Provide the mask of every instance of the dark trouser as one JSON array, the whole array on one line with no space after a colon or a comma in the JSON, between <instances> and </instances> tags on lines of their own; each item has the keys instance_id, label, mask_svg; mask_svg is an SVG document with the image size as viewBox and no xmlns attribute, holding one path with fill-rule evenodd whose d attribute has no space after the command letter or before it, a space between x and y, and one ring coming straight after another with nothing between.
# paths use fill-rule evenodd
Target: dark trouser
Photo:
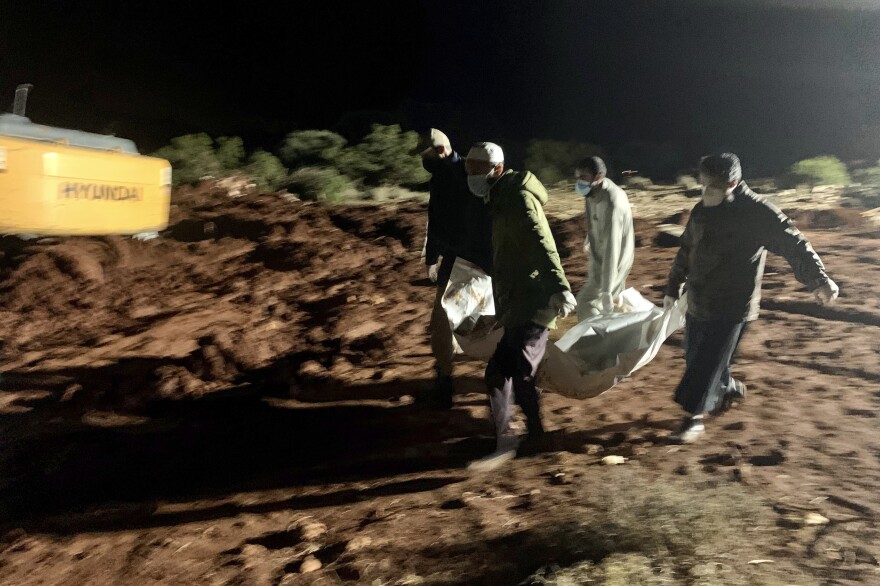
<instances>
[{"instance_id":1,"label":"dark trouser","mask_svg":"<svg viewBox=\"0 0 880 586\"><path fill-rule=\"evenodd\" d=\"M453 359L454 355L453 334L447 315L441 304L442 298L449 280L456 257L449 255L442 258L438 271L437 289L429 327L432 352L435 359L435 369L438 376L451 376L453 371Z\"/></svg>"},{"instance_id":2,"label":"dark trouser","mask_svg":"<svg viewBox=\"0 0 880 586\"><path fill-rule=\"evenodd\" d=\"M747 328L748 322L716 321L700 321L688 315L686 320L685 337L684 341L685 345L686 371L675 392L675 401L686 411L694 415L700 415L713 411L726 393L740 393L730 373L730 364L739 343Z\"/></svg>"},{"instance_id":3,"label":"dark trouser","mask_svg":"<svg viewBox=\"0 0 880 586\"><path fill-rule=\"evenodd\" d=\"M500 437L509 433L514 403L518 403L526 416L529 433L539 433L543 431L540 415L539 399L535 378L536 373L545 352L549 332L548 328L532 323L527 323L506 330L487 366L485 378L489 395L491 412L496 426L496 436Z\"/></svg>"}]
</instances>

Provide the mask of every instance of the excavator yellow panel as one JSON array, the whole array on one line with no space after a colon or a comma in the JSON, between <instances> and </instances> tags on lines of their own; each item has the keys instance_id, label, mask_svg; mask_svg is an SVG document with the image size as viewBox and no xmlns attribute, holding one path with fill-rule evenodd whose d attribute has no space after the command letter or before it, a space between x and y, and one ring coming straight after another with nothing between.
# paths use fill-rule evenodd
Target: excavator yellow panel
<instances>
[{"instance_id":1,"label":"excavator yellow panel","mask_svg":"<svg viewBox=\"0 0 880 586\"><path fill-rule=\"evenodd\" d=\"M0 134L0 234L75 235L133 234L163 230L167 227L170 207L171 167L167 161L137 154L124 149L91 148Z\"/></svg>"}]
</instances>

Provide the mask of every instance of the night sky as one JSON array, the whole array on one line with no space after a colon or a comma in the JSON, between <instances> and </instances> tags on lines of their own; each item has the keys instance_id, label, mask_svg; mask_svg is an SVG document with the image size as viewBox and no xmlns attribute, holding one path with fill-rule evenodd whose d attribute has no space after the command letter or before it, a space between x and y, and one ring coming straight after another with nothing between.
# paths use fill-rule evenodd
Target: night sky
<instances>
[{"instance_id":1,"label":"night sky","mask_svg":"<svg viewBox=\"0 0 880 586\"><path fill-rule=\"evenodd\" d=\"M602 145L611 155L635 142L656 145L688 162L708 151L731 148L742 155L747 173L773 172L799 158L830 152L846 159L880 158L880 17L879 2L864 0L760 0L456 1L268 2L254 0L219 9L220 3L152 1L0 0L0 107L9 109L16 83L35 83L27 114L36 122L132 137L147 152L176 135L200 131L243 136L250 147L275 148L285 133L294 129L333 128L355 140L369 122L399 122L416 131L432 126L446 130L461 151L473 140L492 140L503 144L516 164L530 138L570 139Z\"/></svg>"}]
</instances>

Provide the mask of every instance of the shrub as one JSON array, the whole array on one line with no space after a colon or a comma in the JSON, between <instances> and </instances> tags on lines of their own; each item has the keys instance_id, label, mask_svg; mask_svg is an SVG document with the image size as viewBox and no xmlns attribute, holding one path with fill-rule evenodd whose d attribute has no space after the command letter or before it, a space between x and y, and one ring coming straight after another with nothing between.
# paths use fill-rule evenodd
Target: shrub
<instances>
[{"instance_id":1,"label":"shrub","mask_svg":"<svg viewBox=\"0 0 880 586\"><path fill-rule=\"evenodd\" d=\"M343 150L346 144L345 138L333 132L325 130L305 130L288 133L280 150L281 159L291 168L296 168L308 166L334 166Z\"/></svg>"},{"instance_id":2,"label":"shrub","mask_svg":"<svg viewBox=\"0 0 880 586\"><path fill-rule=\"evenodd\" d=\"M344 150L337 160L337 168L352 179L357 179L370 186L385 185L401 185L421 183L428 179L428 175L422 166L421 159L415 152L419 142L418 134L414 132L405 132L396 124L387 126L375 124L372 128L372 132L364 138L362 142Z\"/></svg>"},{"instance_id":3,"label":"shrub","mask_svg":"<svg viewBox=\"0 0 880 586\"><path fill-rule=\"evenodd\" d=\"M194 183L206 176L220 178L235 175L246 176L264 190L277 190L285 184L287 172L281 162L271 154L261 150L256 151L247 159L242 139L238 137L221 137L214 141L206 134L202 133L183 136L172 139L169 145L158 150L153 155L166 159L171 163L173 171L172 176L174 185Z\"/></svg>"},{"instance_id":4,"label":"shrub","mask_svg":"<svg viewBox=\"0 0 880 586\"><path fill-rule=\"evenodd\" d=\"M629 175L622 178L621 184L626 187L633 189L647 189L653 186L653 182L650 178L637 175Z\"/></svg>"},{"instance_id":5,"label":"shrub","mask_svg":"<svg viewBox=\"0 0 880 586\"><path fill-rule=\"evenodd\" d=\"M851 186L846 190L846 194L850 200L855 200L860 207L873 208L880 206L880 166L875 166L856 170L852 172L852 179L861 186Z\"/></svg>"},{"instance_id":6,"label":"shrub","mask_svg":"<svg viewBox=\"0 0 880 586\"><path fill-rule=\"evenodd\" d=\"M576 141L538 140L533 140L528 144L525 167L536 175L543 183L552 185L573 177L575 165L582 159L589 156L604 156L601 148L595 145L575 142Z\"/></svg>"},{"instance_id":7,"label":"shrub","mask_svg":"<svg viewBox=\"0 0 880 586\"><path fill-rule=\"evenodd\" d=\"M880 186L880 166L870 167L857 170L852 172L852 178L854 181L863 185Z\"/></svg>"},{"instance_id":8,"label":"shrub","mask_svg":"<svg viewBox=\"0 0 880 586\"><path fill-rule=\"evenodd\" d=\"M242 166L246 155L242 139L238 137L221 137L216 140L217 146L215 153L216 157L223 169L234 171L240 169Z\"/></svg>"},{"instance_id":9,"label":"shrub","mask_svg":"<svg viewBox=\"0 0 880 586\"><path fill-rule=\"evenodd\" d=\"M245 168L244 172L257 186L261 190L268 190L275 191L284 186L287 182L288 177L287 170L278 158L268 152L261 150L257 150L251 155Z\"/></svg>"},{"instance_id":10,"label":"shrub","mask_svg":"<svg viewBox=\"0 0 880 586\"><path fill-rule=\"evenodd\" d=\"M683 187L688 190L693 189L700 187L698 179L692 175L686 174L681 174L676 177L675 181L676 185Z\"/></svg>"},{"instance_id":11,"label":"shrub","mask_svg":"<svg viewBox=\"0 0 880 586\"><path fill-rule=\"evenodd\" d=\"M290 175L287 190L305 200L334 202L340 200L346 191L352 187L351 181L336 170L331 168L307 167L296 170Z\"/></svg>"},{"instance_id":12,"label":"shrub","mask_svg":"<svg viewBox=\"0 0 880 586\"><path fill-rule=\"evenodd\" d=\"M819 185L848 185L851 181L846 165L835 156L821 156L800 161L791 166L788 171L778 177L776 183L778 188L786 189L793 188L803 184L812 186Z\"/></svg>"},{"instance_id":13,"label":"shrub","mask_svg":"<svg viewBox=\"0 0 880 586\"><path fill-rule=\"evenodd\" d=\"M200 178L207 176L219 176L223 174L223 167L214 150L213 140L207 134L201 133L173 138L168 146L162 148L155 152L154 156L168 160L173 170L172 176L174 185L178 185L197 182Z\"/></svg>"}]
</instances>

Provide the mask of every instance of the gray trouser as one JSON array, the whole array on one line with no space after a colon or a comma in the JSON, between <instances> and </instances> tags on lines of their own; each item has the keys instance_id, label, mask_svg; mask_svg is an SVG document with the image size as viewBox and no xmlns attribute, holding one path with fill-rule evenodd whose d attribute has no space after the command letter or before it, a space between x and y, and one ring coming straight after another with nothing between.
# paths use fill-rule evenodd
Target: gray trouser
<instances>
[{"instance_id":1,"label":"gray trouser","mask_svg":"<svg viewBox=\"0 0 880 586\"><path fill-rule=\"evenodd\" d=\"M490 401L491 412L495 423L497 438L509 433L514 403L518 403L526 416L529 433L538 433L543 431L540 414L539 398L535 378L536 373L545 352L549 332L548 328L532 323L526 323L506 330L487 366L485 378Z\"/></svg>"},{"instance_id":2,"label":"gray trouser","mask_svg":"<svg viewBox=\"0 0 880 586\"><path fill-rule=\"evenodd\" d=\"M700 321L688 315L686 319L685 338L685 349L686 369L682 379L675 392L675 401L686 411L694 415L709 413L715 409L726 393L739 393L730 371L731 360L747 327L747 322L736 322L716 320L710 321Z\"/></svg>"},{"instance_id":3,"label":"gray trouser","mask_svg":"<svg viewBox=\"0 0 880 586\"><path fill-rule=\"evenodd\" d=\"M441 304L451 273L456 257L449 255L443 257L439 267L435 301L432 310L429 329L430 333L430 340L432 352L435 359L435 370L439 376L451 376L453 372L454 344L453 333L446 313Z\"/></svg>"}]
</instances>

